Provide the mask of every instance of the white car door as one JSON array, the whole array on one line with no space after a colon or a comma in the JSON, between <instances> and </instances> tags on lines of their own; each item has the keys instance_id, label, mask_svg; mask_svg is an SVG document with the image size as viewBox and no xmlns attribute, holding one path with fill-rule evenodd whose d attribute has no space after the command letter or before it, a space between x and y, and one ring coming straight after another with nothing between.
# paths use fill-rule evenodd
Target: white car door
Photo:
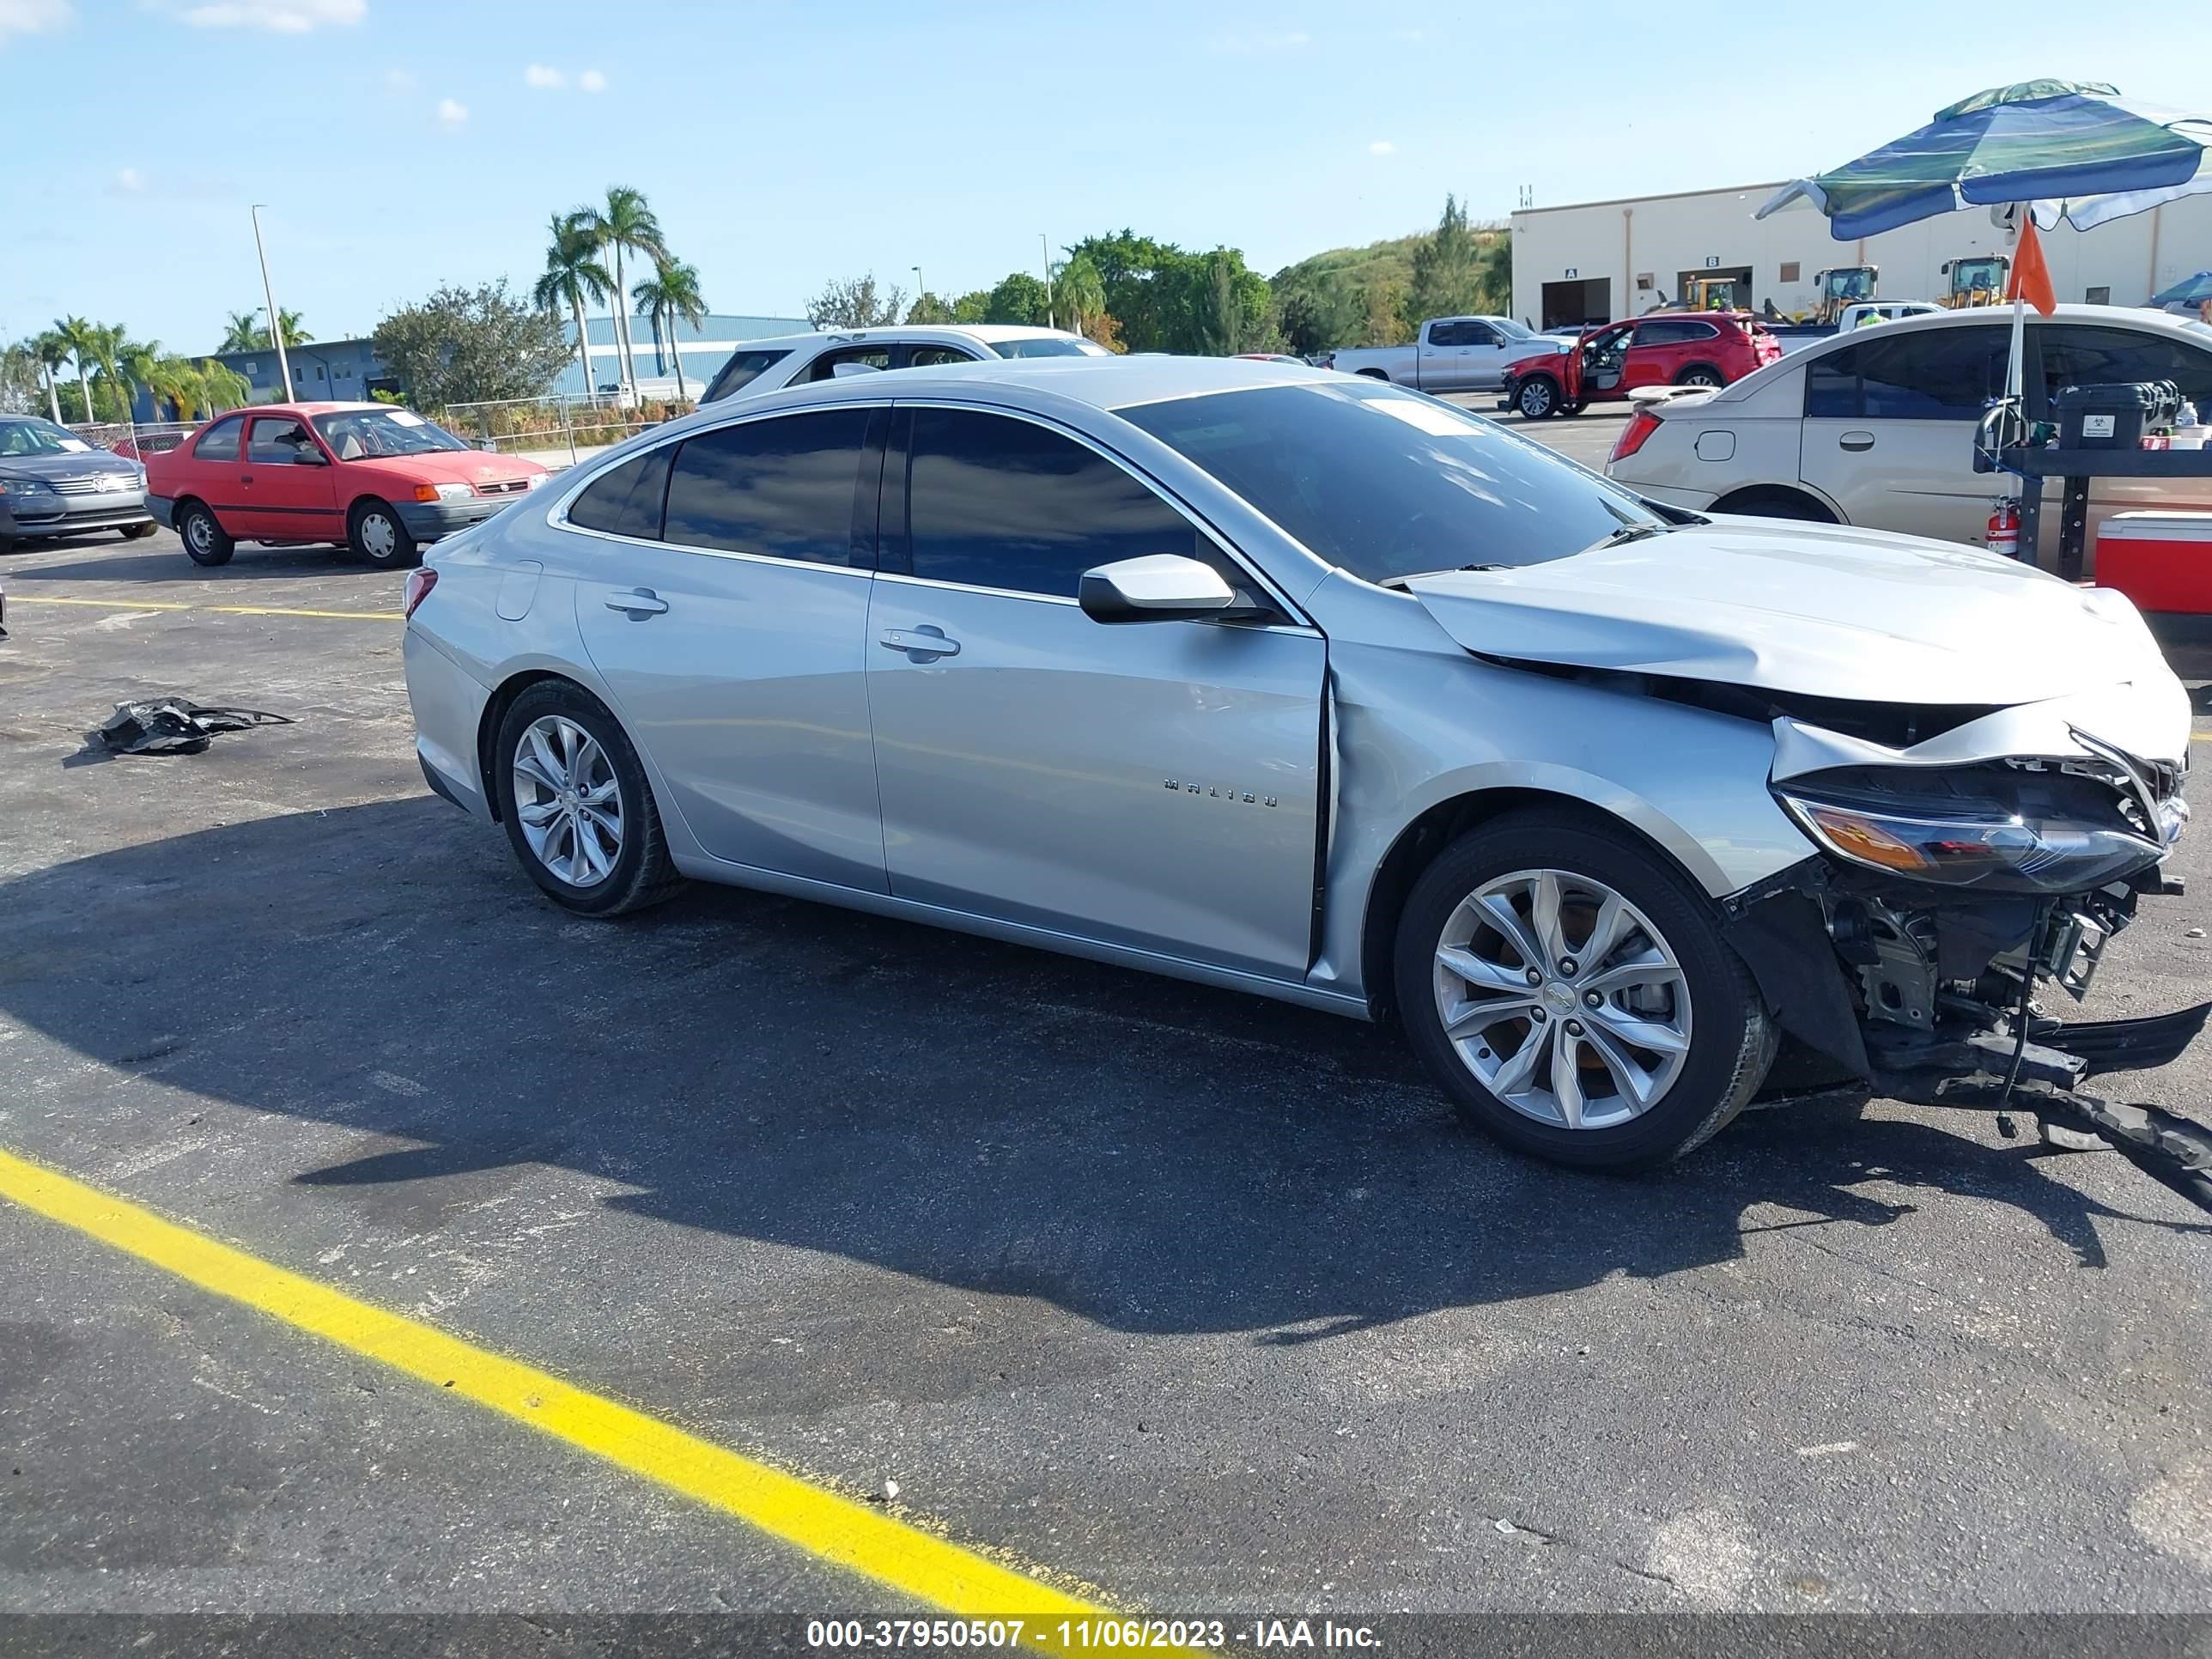
<instances>
[{"instance_id":1,"label":"white car door","mask_svg":"<svg viewBox=\"0 0 2212 1659\"><path fill-rule=\"evenodd\" d=\"M866 653L890 893L979 916L1286 980L1301 978L1310 963L1327 642L1310 628L1185 621L1109 624L1092 621L1076 600L1082 571L1125 558L1170 552L1207 558L1241 587L1251 580L1160 495L1100 452L1042 423L994 411L922 404L902 414L884 469L882 529Z\"/></svg>"},{"instance_id":2,"label":"white car door","mask_svg":"<svg viewBox=\"0 0 2212 1659\"><path fill-rule=\"evenodd\" d=\"M1820 350L1806 362L1804 416L1800 432L1800 477L1806 484L1835 502L1846 521L1856 526L1956 541L1978 542L2002 482L1972 470L1975 427L1988 402L2002 390L2008 344L2008 326L1994 319L1960 325L1917 329L1892 325L1858 331L1845 344Z\"/></svg>"}]
</instances>

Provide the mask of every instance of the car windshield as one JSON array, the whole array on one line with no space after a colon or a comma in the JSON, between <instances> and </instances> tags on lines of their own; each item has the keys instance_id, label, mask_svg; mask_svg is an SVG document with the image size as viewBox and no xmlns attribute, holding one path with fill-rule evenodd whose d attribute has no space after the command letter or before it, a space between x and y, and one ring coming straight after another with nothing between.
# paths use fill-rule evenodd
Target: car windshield
<instances>
[{"instance_id":1,"label":"car windshield","mask_svg":"<svg viewBox=\"0 0 2212 1659\"><path fill-rule=\"evenodd\" d=\"M1091 355L1100 356L1109 355L1104 349L1087 340L1050 337L1036 337L989 342L990 348L1001 358L1053 357Z\"/></svg>"},{"instance_id":2,"label":"car windshield","mask_svg":"<svg viewBox=\"0 0 2212 1659\"><path fill-rule=\"evenodd\" d=\"M35 418L0 419L0 458L88 452L94 446L51 422Z\"/></svg>"},{"instance_id":3,"label":"car windshield","mask_svg":"<svg viewBox=\"0 0 2212 1659\"><path fill-rule=\"evenodd\" d=\"M1540 338L1534 331L1510 318L1498 318L1490 320L1501 335L1509 341L1517 342Z\"/></svg>"},{"instance_id":4,"label":"car windshield","mask_svg":"<svg viewBox=\"0 0 2212 1659\"><path fill-rule=\"evenodd\" d=\"M470 446L412 411L397 408L345 411L313 416L313 425L340 461L423 454L434 452L466 450Z\"/></svg>"},{"instance_id":5,"label":"car windshield","mask_svg":"<svg viewBox=\"0 0 2212 1659\"><path fill-rule=\"evenodd\" d=\"M1667 526L1632 494L1490 422L1424 396L1387 386L1321 382L1220 392L1119 410L1120 416L1170 446L1231 489L1321 558L1372 583L1480 565L1525 567L1582 552L1622 529L1659 530Z\"/></svg>"}]
</instances>

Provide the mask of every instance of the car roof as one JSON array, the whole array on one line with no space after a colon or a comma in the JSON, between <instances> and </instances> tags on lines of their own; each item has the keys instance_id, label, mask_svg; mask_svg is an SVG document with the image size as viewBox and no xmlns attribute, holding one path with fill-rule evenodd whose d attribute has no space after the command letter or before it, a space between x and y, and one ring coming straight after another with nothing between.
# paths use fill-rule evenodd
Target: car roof
<instances>
[{"instance_id":1,"label":"car roof","mask_svg":"<svg viewBox=\"0 0 2212 1659\"><path fill-rule=\"evenodd\" d=\"M736 348L739 352L781 348L789 350L811 343L864 343L874 340L976 342L990 343L1008 340L1038 337L1071 339L1080 337L1066 331L1033 325L982 324L933 324L926 325L889 325L862 328L822 329L799 333L742 341Z\"/></svg>"},{"instance_id":2,"label":"car roof","mask_svg":"<svg viewBox=\"0 0 2212 1659\"><path fill-rule=\"evenodd\" d=\"M222 411L223 415L316 416L331 413L392 409L398 406L371 402L293 402L273 404L245 405Z\"/></svg>"}]
</instances>

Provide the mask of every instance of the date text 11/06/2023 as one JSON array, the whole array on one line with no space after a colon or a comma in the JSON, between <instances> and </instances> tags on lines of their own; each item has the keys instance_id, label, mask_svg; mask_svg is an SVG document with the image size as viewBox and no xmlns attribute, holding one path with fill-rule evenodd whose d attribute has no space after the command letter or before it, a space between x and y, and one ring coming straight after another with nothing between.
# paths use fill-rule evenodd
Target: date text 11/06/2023
<instances>
[{"instance_id":1,"label":"date text 11/06/2023","mask_svg":"<svg viewBox=\"0 0 2212 1659\"><path fill-rule=\"evenodd\" d=\"M1382 1646L1381 1637L1371 1626L1301 1618L1242 1621L1098 1617L1066 1620L809 1620L805 1632L808 1647L823 1650L1016 1650L1036 1647L1060 1652L1223 1649L1372 1650Z\"/></svg>"}]
</instances>

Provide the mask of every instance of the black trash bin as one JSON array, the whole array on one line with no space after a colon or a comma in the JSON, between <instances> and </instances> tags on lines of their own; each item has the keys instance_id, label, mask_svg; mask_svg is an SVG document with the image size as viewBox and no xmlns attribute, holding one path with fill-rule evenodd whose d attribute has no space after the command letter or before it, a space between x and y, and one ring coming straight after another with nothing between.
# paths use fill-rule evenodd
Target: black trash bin
<instances>
[{"instance_id":1,"label":"black trash bin","mask_svg":"<svg viewBox=\"0 0 2212 1659\"><path fill-rule=\"evenodd\" d=\"M2055 401L2061 448L2096 450L2136 449L2147 431L2171 427L2178 415L2180 400L2179 388L2171 381L2067 386L2057 392Z\"/></svg>"}]
</instances>

